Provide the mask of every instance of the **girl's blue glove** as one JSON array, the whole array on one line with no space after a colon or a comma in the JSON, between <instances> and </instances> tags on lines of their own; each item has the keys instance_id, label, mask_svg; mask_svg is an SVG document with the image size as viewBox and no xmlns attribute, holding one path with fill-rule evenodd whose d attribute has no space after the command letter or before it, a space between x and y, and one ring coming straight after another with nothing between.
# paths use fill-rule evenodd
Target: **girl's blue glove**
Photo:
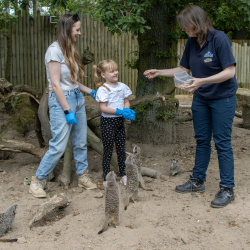
<instances>
[{"instance_id":1,"label":"girl's blue glove","mask_svg":"<svg viewBox=\"0 0 250 250\"><path fill-rule=\"evenodd\" d=\"M74 115L73 111L71 111L67 114L66 115L66 119L67 123L72 124L77 124L77 122L75 114Z\"/></svg>"},{"instance_id":2,"label":"girl's blue glove","mask_svg":"<svg viewBox=\"0 0 250 250\"><path fill-rule=\"evenodd\" d=\"M92 90L89 94L95 101L97 90L92 89Z\"/></svg>"},{"instance_id":3,"label":"girl's blue glove","mask_svg":"<svg viewBox=\"0 0 250 250\"><path fill-rule=\"evenodd\" d=\"M121 115L126 119L130 120L134 120L135 118L135 111L131 110L133 109L126 108L122 110L121 110L117 108L116 111L115 115L116 114L117 115Z\"/></svg>"}]
</instances>

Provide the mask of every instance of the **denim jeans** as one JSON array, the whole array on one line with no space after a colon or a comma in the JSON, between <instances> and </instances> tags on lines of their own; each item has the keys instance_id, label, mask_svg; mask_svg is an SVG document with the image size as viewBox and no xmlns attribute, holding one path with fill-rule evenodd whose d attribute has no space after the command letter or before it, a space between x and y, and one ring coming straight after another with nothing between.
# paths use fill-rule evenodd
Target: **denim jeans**
<instances>
[{"instance_id":1,"label":"denim jeans","mask_svg":"<svg viewBox=\"0 0 250 250\"><path fill-rule=\"evenodd\" d=\"M231 138L232 124L235 112L236 104L236 95L230 96L232 97L216 100L204 100L196 96L193 97L192 109L194 129L195 131L195 138L197 143L196 148L196 152L195 165L193 169L193 177L205 181L206 179L206 173L210 159L211 151L211 139L212 134L217 152L220 172L220 178L221 180L220 185L226 186L230 188L234 187L234 161L231 143Z\"/></svg>"},{"instance_id":2,"label":"denim jeans","mask_svg":"<svg viewBox=\"0 0 250 250\"><path fill-rule=\"evenodd\" d=\"M73 125L66 122L66 117L62 108L56 97L55 93L52 90L49 94L49 102L50 124L52 134L52 138L49 142L49 149L44 156L42 160L36 173L36 177L40 179L46 179L51 171L52 171L60 159L64 152L66 148L69 137L70 135L73 148L73 152L76 165L76 171L77 175L82 175L88 166L87 157L87 124L85 108L85 100L82 94L78 88L70 91L63 91L67 101L71 109L76 115L77 123Z\"/></svg>"}]
</instances>

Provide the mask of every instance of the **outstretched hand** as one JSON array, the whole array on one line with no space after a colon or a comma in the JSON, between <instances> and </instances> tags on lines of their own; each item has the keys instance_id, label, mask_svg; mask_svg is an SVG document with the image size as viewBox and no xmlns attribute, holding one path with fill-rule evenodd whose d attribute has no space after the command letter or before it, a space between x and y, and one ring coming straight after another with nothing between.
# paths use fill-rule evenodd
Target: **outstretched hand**
<instances>
[{"instance_id":1,"label":"outstretched hand","mask_svg":"<svg viewBox=\"0 0 250 250\"><path fill-rule=\"evenodd\" d=\"M196 78L187 80L188 82L192 82L192 84L188 86L185 86L185 90L189 92L193 92L203 85L204 83L203 84L203 79L201 78Z\"/></svg>"},{"instance_id":2,"label":"outstretched hand","mask_svg":"<svg viewBox=\"0 0 250 250\"><path fill-rule=\"evenodd\" d=\"M149 79L154 78L158 76L158 70L156 69L148 69L150 70L146 70L144 73L145 77L147 77Z\"/></svg>"}]
</instances>

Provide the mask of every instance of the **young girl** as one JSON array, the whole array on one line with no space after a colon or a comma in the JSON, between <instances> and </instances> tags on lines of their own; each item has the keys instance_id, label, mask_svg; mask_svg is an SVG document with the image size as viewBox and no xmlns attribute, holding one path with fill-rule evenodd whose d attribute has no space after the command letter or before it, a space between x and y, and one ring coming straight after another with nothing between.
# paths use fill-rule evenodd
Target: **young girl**
<instances>
[{"instance_id":1,"label":"young girl","mask_svg":"<svg viewBox=\"0 0 250 250\"><path fill-rule=\"evenodd\" d=\"M97 66L94 64L94 79L95 83L99 88L96 95L96 101L100 103L100 108L102 112L101 123L101 128L102 138L104 150L102 166L103 166L103 172L104 180L103 184L105 188L107 184L106 176L110 171L110 160L111 160L114 143L115 141L117 155L118 157L119 173L121 177L121 182L126 186L127 180L125 169L125 162L126 158L125 151L125 134L124 119L135 120L135 112L130 109L130 104L128 98L132 93L129 87L123 83L118 82L118 68L116 63L112 60L105 60L100 62ZM101 82L99 76L106 80L104 84Z\"/></svg>"}]
</instances>

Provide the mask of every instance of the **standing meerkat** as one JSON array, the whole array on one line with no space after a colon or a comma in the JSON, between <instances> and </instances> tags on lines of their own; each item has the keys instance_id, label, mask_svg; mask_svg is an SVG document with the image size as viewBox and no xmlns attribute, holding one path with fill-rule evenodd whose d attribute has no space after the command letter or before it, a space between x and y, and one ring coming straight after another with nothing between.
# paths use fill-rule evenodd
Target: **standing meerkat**
<instances>
[{"instance_id":1,"label":"standing meerkat","mask_svg":"<svg viewBox=\"0 0 250 250\"><path fill-rule=\"evenodd\" d=\"M175 176L173 175L181 174L183 171L183 169L181 165L178 161L178 159L173 158L171 159L170 168L169 166L170 175Z\"/></svg>"},{"instance_id":2,"label":"standing meerkat","mask_svg":"<svg viewBox=\"0 0 250 250\"><path fill-rule=\"evenodd\" d=\"M119 186L116 182L116 175L113 170L107 174L106 178L107 182L107 186L105 189L105 219L104 224L102 228L98 233L99 234L103 233L107 228L109 224L113 221L115 228L119 222L119 218L120 198L120 193Z\"/></svg>"},{"instance_id":3,"label":"standing meerkat","mask_svg":"<svg viewBox=\"0 0 250 250\"><path fill-rule=\"evenodd\" d=\"M125 205L124 209L126 210L128 205L129 205L130 199L134 202L138 195L139 181L138 169L134 162L134 158L133 154L130 154L127 158L125 163L126 165L127 184L125 188Z\"/></svg>"},{"instance_id":4,"label":"standing meerkat","mask_svg":"<svg viewBox=\"0 0 250 250\"><path fill-rule=\"evenodd\" d=\"M17 205L13 205L9 207L8 207L4 213L0 213L0 237L4 235L6 232L11 230L11 227L14 220L15 219L15 215L17 210Z\"/></svg>"},{"instance_id":5,"label":"standing meerkat","mask_svg":"<svg viewBox=\"0 0 250 250\"><path fill-rule=\"evenodd\" d=\"M139 184L139 188L140 187L145 190L149 191L153 191L152 189L148 188L146 188L143 177L142 178L141 171L141 164L140 159L141 151L140 147L136 146L134 146L133 151L134 163L137 167L138 171Z\"/></svg>"}]
</instances>

